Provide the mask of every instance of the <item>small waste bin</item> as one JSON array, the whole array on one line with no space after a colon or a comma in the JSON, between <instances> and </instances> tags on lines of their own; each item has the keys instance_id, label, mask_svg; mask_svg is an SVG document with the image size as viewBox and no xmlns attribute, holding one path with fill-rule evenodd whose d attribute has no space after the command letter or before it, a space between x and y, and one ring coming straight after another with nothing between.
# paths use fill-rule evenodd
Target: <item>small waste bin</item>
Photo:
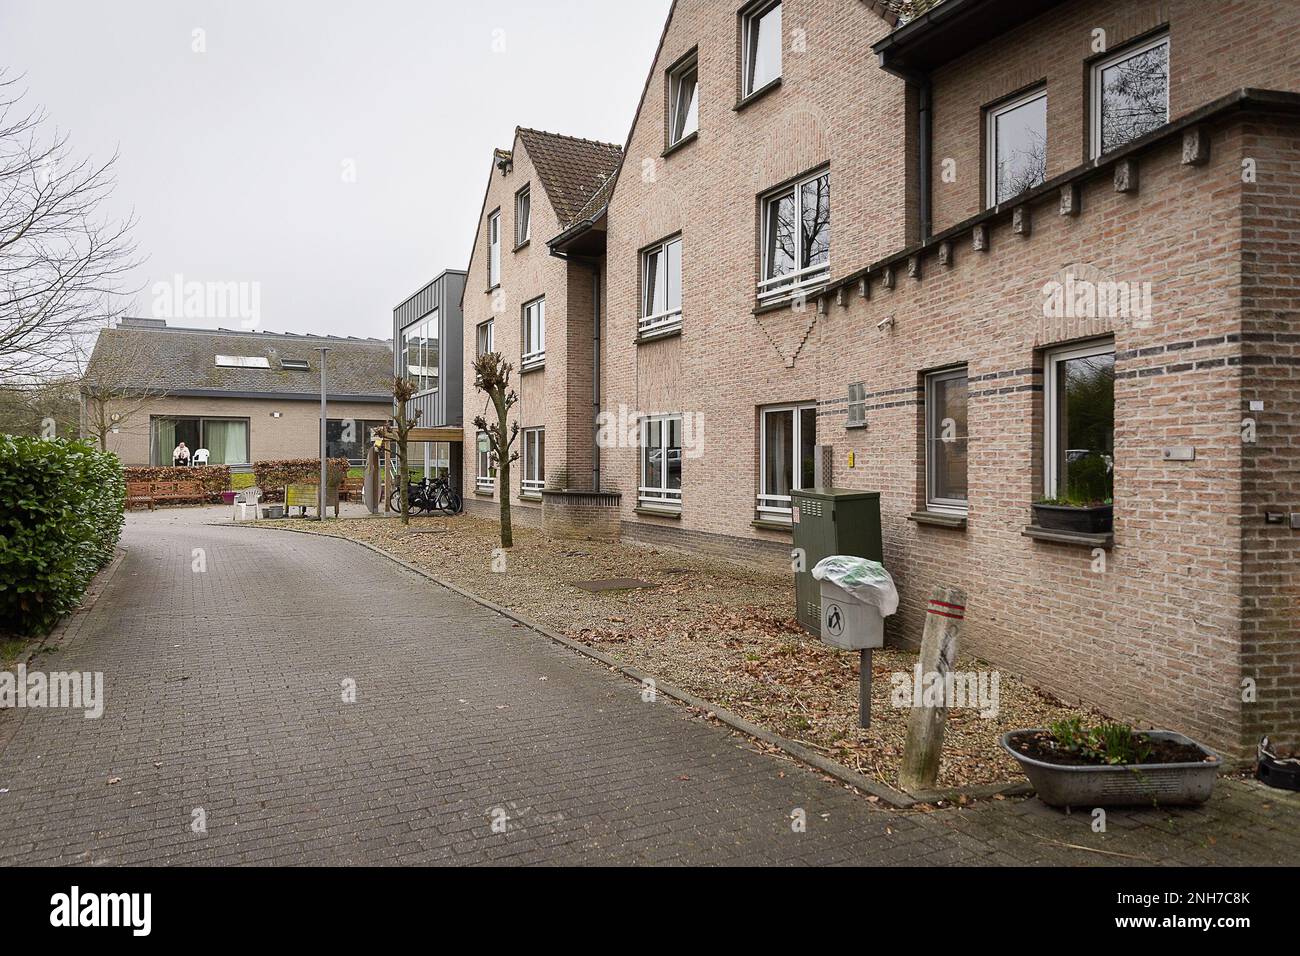
<instances>
[{"instance_id":1,"label":"small waste bin","mask_svg":"<svg viewBox=\"0 0 1300 956\"><path fill-rule=\"evenodd\" d=\"M820 587L821 601L821 637L824 642L841 649L851 650L883 648L883 618L879 608L862 603L848 591L829 581L823 580Z\"/></svg>"}]
</instances>

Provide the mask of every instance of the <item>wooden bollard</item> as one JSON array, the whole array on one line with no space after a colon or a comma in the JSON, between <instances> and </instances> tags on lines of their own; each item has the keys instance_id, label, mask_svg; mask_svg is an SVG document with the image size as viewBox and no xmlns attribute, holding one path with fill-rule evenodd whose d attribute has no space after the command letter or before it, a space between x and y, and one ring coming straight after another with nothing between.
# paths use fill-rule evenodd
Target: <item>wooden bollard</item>
<instances>
[{"instance_id":1,"label":"wooden bollard","mask_svg":"<svg viewBox=\"0 0 1300 956\"><path fill-rule=\"evenodd\" d=\"M941 587L935 589L929 602L919 657L920 680L940 682L945 689L948 685L948 675L954 670L958 653L958 642L966 607L966 595L962 589ZM912 710L899 778L900 789L910 792L933 789L937 781L949 702L945 695L940 706L919 706Z\"/></svg>"}]
</instances>

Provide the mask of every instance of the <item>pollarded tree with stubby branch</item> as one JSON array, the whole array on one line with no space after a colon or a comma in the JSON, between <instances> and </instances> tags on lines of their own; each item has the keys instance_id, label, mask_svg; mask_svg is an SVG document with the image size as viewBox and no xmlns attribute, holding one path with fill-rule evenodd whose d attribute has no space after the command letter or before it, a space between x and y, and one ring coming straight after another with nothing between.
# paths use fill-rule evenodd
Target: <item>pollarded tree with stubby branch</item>
<instances>
[{"instance_id":1,"label":"pollarded tree with stubby branch","mask_svg":"<svg viewBox=\"0 0 1300 956\"><path fill-rule=\"evenodd\" d=\"M481 414L472 421L475 428L485 433L489 442L490 459L497 469L497 481L500 491L501 547L508 549L513 547L510 500L510 465L519 458L518 451L511 451L519 432L519 422L508 423L509 413L518 402L518 396L510 387L510 377L514 367L499 353L489 352L476 358L473 367L476 389L485 393L495 413L495 420L491 423Z\"/></svg>"},{"instance_id":2,"label":"pollarded tree with stubby branch","mask_svg":"<svg viewBox=\"0 0 1300 956\"><path fill-rule=\"evenodd\" d=\"M413 414L408 414L409 404L417 391L417 386L408 378L403 376L394 378L393 393L396 411L393 417L393 429L397 436L396 443L399 471L397 480L402 525L410 525L409 474L409 433L416 426L422 415L422 410L417 409Z\"/></svg>"}]
</instances>

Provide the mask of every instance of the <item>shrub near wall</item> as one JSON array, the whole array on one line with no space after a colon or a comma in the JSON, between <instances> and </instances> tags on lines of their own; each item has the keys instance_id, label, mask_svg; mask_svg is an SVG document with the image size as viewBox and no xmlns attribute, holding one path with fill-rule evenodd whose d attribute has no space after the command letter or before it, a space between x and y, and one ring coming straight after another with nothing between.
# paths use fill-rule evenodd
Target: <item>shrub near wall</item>
<instances>
[{"instance_id":1,"label":"shrub near wall","mask_svg":"<svg viewBox=\"0 0 1300 956\"><path fill-rule=\"evenodd\" d=\"M256 484L263 492L264 500L280 501L285 487L290 484L319 484L320 459L293 459L285 460L255 462L253 467ZM338 458L327 460L327 480L331 487L339 485L347 474L350 466L348 459Z\"/></svg>"},{"instance_id":2,"label":"shrub near wall","mask_svg":"<svg viewBox=\"0 0 1300 956\"><path fill-rule=\"evenodd\" d=\"M43 633L77 605L95 572L111 559L123 525L125 481L117 455L98 451L90 443L0 435L0 630L26 635Z\"/></svg>"},{"instance_id":3,"label":"shrub near wall","mask_svg":"<svg viewBox=\"0 0 1300 956\"><path fill-rule=\"evenodd\" d=\"M229 467L224 465L211 465L190 467L170 467L132 466L124 469L126 482L165 482L176 481L199 482L209 501L213 503L221 501L221 492L230 489L231 474Z\"/></svg>"}]
</instances>

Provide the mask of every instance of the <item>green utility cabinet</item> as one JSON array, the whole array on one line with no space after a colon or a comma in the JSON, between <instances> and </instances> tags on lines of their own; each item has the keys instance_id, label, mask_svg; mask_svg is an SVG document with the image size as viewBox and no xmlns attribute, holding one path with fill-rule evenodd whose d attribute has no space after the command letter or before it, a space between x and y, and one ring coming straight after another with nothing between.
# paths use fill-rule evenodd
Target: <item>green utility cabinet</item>
<instances>
[{"instance_id":1,"label":"green utility cabinet","mask_svg":"<svg viewBox=\"0 0 1300 956\"><path fill-rule=\"evenodd\" d=\"M805 559L802 571L796 571L795 578L798 623L811 633L820 636L821 612L821 585L813 578L812 569L824 558L834 555L856 556L883 563L883 555L879 493L827 488L792 491L793 545L802 550Z\"/></svg>"}]
</instances>

